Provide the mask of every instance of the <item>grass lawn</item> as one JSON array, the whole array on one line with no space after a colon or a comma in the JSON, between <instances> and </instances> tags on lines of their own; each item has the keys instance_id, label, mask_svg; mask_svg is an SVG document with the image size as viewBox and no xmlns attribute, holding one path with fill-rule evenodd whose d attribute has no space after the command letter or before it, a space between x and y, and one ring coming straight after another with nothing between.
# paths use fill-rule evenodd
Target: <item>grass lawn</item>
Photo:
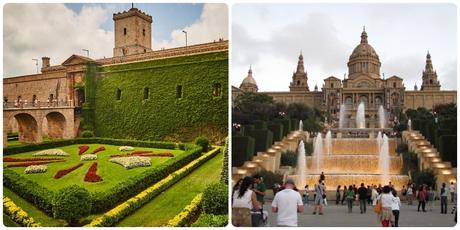
<instances>
[{"instance_id":1,"label":"grass lawn","mask_svg":"<svg viewBox=\"0 0 460 230\"><path fill-rule=\"evenodd\" d=\"M78 145L63 146L58 148L71 155L67 157L61 157L67 161L48 164L48 169L46 173L32 174L24 174L25 167L19 167L9 168L20 174L25 178L29 179L38 183L48 189L55 191L68 186L76 184L86 188L90 192L104 191L131 177L141 174L150 168L155 167L172 158L168 157L151 157L152 166L148 167L141 167L127 170L123 166L107 161L110 159L109 155L118 154L122 152L118 150L118 146L102 144L88 144L89 148L85 154L91 152L100 146L104 146L106 150L97 153L98 160L92 161L81 161L85 164L72 172L59 179L53 179L56 172L60 170L69 168L80 163L80 155L78 155ZM84 182L84 178L86 173L93 162L98 162L97 174L103 178L103 181L95 183ZM163 153L168 152L173 153L175 157L186 153L182 150L160 149L156 149L140 147L135 147L135 150L147 150L156 153ZM11 155L7 157L21 158L22 157L32 157L32 154L39 151L30 152ZM36 156L39 157L45 157L54 158L54 156ZM6 165L13 163L7 162Z\"/></svg>"},{"instance_id":2,"label":"grass lawn","mask_svg":"<svg viewBox=\"0 0 460 230\"><path fill-rule=\"evenodd\" d=\"M21 142L19 140L15 140L13 141L8 141L7 144L8 147L16 147L30 145L29 143ZM43 142L56 141L51 139L50 140L47 136L43 136Z\"/></svg>"},{"instance_id":3,"label":"grass lawn","mask_svg":"<svg viewBox=\"0 0 460 230\"><path fill-rule=\"evenodd\" d=\"M55 219L47 215L39 209L34 206L7 188L3 186L3 195L9 197L14 203L25 211L30 216L37 222L41 224L42 226L53 227L65 226L66 222L63 220ZM18 225L14 222L8 217L4 215L4 224L7 226L11 226L5 224L12 222L17 226ZM8 219L9 222L5 222L5 219Z\"/></svg>"},{"instance_id":4,"label":"grass lawn","mask_svg":"<svg viewBox=\"0 0 460 230\"><path fill-rule=\"evenodd\" d=\"M22 227L16 223L7 216L4 213L3 215L3 225L7 227Z\"/></svg>"},{"instance_id":5,"label":"grass lawn","mask_svg":"<svg viewBox=\"0 0 460 230\"><path fill-rule=\"evenodd\" d=\"M220 179L220 175L223 159L223 154L220 154L209 160L177 183L129 216L118 223L117 227L140 226L161 226L165 224L182 210L198 193L203 192L207 184L218 181Z\"/></svg>"}]
</instances>

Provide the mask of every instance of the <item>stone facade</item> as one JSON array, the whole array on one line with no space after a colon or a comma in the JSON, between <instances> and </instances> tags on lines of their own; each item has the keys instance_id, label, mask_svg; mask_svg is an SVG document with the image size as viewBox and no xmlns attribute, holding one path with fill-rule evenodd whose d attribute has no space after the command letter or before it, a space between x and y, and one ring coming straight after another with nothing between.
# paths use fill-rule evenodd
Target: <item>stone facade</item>
<instances>
[{"instance_id":1,"label":"stone facade","mask_svg":"<svg viewBox=\"0 0 460 230\"><path fill-rule=\"evenodd\" d=\"M381 63L379 57L374 49L368 42L368 36L365 30L362 31L360 44L353 51L347 64L348 68L348 77L342 80L336 77L332 76L325 79L321 91L318 91L316 85L313 92L308 90L307 77L303 61L303 57L301 53L297 66L297 71L293 74L289 92L263 92L273 97L275 101L290 103L301 103L310 106L315 106L320 108L325 112L331 115L334 120L338 120L339 113L341 105L345 105L345 116L352 126L353 126L358 105L363 101L366 109L365 114L367 122L366 127L375 128L379 106L382 106L386 112L390 114L389 120L394 118L390 115L399 110L415 109L422 107L431 108L437 104L452 103L456 103L457 97L457 92L453 90L447 91L441 91L436 72L433 67L430 53L427 54L425 70L423 72L421 90L406 91L403 81L404 79L398 76L393 76L386 78L380 74ZM232 91L233 98L246 91L254 92L245 87L237 88L233 86ZM253 85L252 88L257 88L257 85ZM251 77L255 84L255 79L252 78L252 70Z\"/></svg>"}]
</instances>

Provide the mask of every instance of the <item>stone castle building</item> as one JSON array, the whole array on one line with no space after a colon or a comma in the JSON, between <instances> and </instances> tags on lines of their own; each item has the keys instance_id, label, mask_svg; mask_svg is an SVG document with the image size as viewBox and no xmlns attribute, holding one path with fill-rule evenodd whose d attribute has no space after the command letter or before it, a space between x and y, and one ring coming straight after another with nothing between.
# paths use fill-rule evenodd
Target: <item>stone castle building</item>
<instances>
[{"instance_id":1,"label":"stone castle building","mask_svg":"<svg viewBox=\"0 0 460 230\"><path fill-rule=\"evenodd\" d=\"M309 90L307 73L305 69L302 54L298 57L297 69L293 74L289 92L263 92L273 97L275 101L288 103L301 103L310 106L317 106L330 115L333 119L338 120L340 105L345 104L346 117L349 123L345 127L354 127L357 107L362 101L365 106L366 127L375 127L379 107L382 106L390 115L389 119L393 119L393 112L421 107L431 108L437 104L456 102L457 98L457 92L453 90L445 91L440 90L441 85L437 78L437 74L432 65L431 55L427 53L425 69L422 75L422 83L419 91L415 85L414 90L406 90L401 77L393 76L386 78L380 72L381 63L378 55L374 48L368 43L368 36L365 30L362 31L360 44L353 51L348 60L348 77L342 80L333 76L325 78L321 91L315 86L313 91ZM244 92L258 92L258 88L251 68L239 88L232 86L232 94L233 98Z\"/></svg>"},{"instance_id":2,"label":"stone castle building","mask_svg":"<svg viewBox=\"0 0 460 230\"><path fill-rule=\"evenodd\" d=\"M80 131L80 122L82 114L82 109L92 98L86 90L89 79L86 75L88 62L93 62L100 67L111 66L137 62L175 57L188 56L205 53L228 52L228 41L221 39L213 42L168 49L152 51L152 17L136 8L133 7L127 11L113 14L115 41L112 57L94 60L90 58L74 54L59 65L50 66L50 57L42 57L42 63L41 72L37 74L18 76L4 76L3 83L3 126L4 146L6 146L7 133L19 132L19 140L27 142L42 142L42 136L46 135L51 138L75 138Z\"/></svg>"}]
</instances>

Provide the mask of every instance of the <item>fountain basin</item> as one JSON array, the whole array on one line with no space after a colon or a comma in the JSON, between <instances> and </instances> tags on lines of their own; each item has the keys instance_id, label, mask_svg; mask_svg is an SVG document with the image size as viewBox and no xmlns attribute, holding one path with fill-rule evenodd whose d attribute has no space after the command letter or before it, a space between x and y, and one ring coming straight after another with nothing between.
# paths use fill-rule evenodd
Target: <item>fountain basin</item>
<instances>
[{"instance_id":1,"label":"fountain basin","mask_svg":"<svg viewBox=\"0 0 460 230\"><path fill-rule=\"evenodd\" d=\"M319 170L316 170L316 158L311 156L307 157L307 172L314 172L318 173L322 172L329 173L371 173L379 173L379 155L334 155L332 156L324 156L322 160L321 166ZM399 174L403 164L401 157L392 156L394 157L390 157L390 174Z\"/></svg>"}]
</instances>

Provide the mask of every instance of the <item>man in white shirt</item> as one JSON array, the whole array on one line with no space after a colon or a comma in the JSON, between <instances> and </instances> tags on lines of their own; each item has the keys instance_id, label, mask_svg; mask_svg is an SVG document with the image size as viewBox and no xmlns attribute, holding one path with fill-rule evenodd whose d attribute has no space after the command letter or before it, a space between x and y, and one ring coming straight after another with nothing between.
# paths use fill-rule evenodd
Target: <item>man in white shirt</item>
<instances>
[{"instance_id":1,"label":"man in white shirt","mask_svg":"<svg viewBox=\"0 0 460 230\"><path fill-rule=\"evenodd\" d=\"M449 189L451 196L451 203L454 203L455 199L455 195L456 187L452 181L449 188Z\"/></svg>"},{"instance_id":2,"label":"man in white shirt","mask_svg":"<svg viewBox=\"0 0 460 230\"><path fill-rule=\"evenodd\" d=\"M293 190L295 186L293 179L288 179L285 184L285 189L281 191L276 194L272 203L272 212L277 214L277 227L298 227L298 220L297 213L302 213L304 209L303 203L300 194L296 191Z\"/></svg>"}]
</instances>

